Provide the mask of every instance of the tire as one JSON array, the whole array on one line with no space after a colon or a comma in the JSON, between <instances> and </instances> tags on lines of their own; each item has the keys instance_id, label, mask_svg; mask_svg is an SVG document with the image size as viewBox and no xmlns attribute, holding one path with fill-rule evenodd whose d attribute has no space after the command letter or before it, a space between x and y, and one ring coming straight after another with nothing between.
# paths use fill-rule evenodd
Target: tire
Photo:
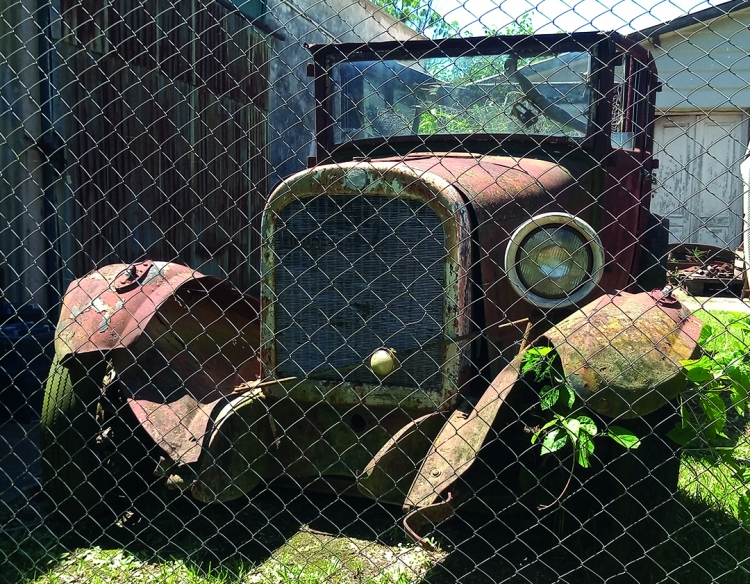
<instances>
[{"instance_id":1,"label":"tire","mask_svg":"<svg viewBox=\"0 0 750 584\"><path fill-rule=\"evenodd\" d=\"M103 423L105 417L102 406L106 398L102 391L106 368L106 362L98 354L70 358L64 364L55 356L47 381L42 410L40 445L44 491L54 507L57 518L63 520L68 527L78 529L83 526L101 529L111 526L128 507L148 497L158 479L152 475L155 464L153 454L139 433L128 405L118 404L116 414Z\"/></svg>"},{"instance_id":2,"label":"tire","mask_svg":"<svg viewBox=\"0 0 750 584\"><path fill-rule=\"evenodd\" d=\"M104 362L86 363L73 357L64 366L59 358L55 357L47 380L42 408L40 444L41 449L42 476L44 483L44 491L52 502L58 515L70 521L73 527L86 518L94 516L94 508L98 512L105 497L113 489L113 482L103 469L94 447L99 428L96 418L96 407L101 391L101 382L104 377Z\"/></svg>"},{"instance_id":3,"label":"tire","mask_svg":"<svg viewBox=\"0 0 750 584\"><path fill-rule=\"evenodd\" d=\"M153 519L170 517L177 502L181 500L179 493L168 489L162 477L154 475L159 458L164 454L138 422L132 411L123 398L116 380L105 387L106 361L100 353L68 358L64 364L55 356L47 381L42 410L40 445L44 492L54 508L56 520L69 530L100 532L112 526L127 511L136 510L135 519L118 525L138 531L145 526L137 524L143 516ZM191 509L196 506L191 500Z\"/></svg>"}]
</instances>

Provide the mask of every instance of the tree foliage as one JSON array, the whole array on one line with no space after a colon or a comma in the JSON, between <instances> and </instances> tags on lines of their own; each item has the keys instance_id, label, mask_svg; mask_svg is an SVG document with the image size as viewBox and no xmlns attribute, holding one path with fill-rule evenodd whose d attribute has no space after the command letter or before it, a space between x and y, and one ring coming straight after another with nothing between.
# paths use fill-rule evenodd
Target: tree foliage
<instances>
[{"instance_id":1,"label":"tree foliage","mask_svg":"<svg viewBox=\"0 0 750 584\"><path fill-rule=\"evenodd\" d=\"M373 0L375 4L379 5L396 18L419 33L431 38L443 38L455 36L459 33L459 26L457 22L449 22L433 8L432 0Z\"/></svg>"},{"instance_id":2,"label":"tree foliage","mask_svg":"<svg viewBox=\"0 0 750 584\"><path fill-rule=\"evenodd\" d=\"M428 37L436 39L457 36L461 33L461 28L456 21L449 21L433 8L433 0L371 0L377 5L384 9L393 16L416 31ZM502 29L490 27L483 25L483 31L485 35L529 35L534 33L532 19L533 11L528 11L520 16L512 23Z\"/></svg>"},{"instance_id":3,"label":"tree foliage","mask_svg":"<svg viewBox=\"0 0 750 584\"><path fill-rule=\"evenodd\" d=\"M534 34L533 24L532 19L533 11L528 11L521 15L512 23L501 29L489 27L485 25L483 26L484 34L488 36L509 35L530 35Z\"/></svg>"}]
</instances>

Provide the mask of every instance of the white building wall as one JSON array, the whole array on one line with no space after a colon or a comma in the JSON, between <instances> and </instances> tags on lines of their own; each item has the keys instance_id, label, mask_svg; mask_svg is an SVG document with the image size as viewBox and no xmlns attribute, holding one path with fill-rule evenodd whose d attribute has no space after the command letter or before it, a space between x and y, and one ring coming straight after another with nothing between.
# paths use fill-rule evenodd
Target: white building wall
<instances>
[{"instance_id":1,"label":"white building wall","mask_svg":"<svg viewBox=\"0 0 750 584\"><path fill-rule=\"evenodd\" d=\"M747 53L750 48L750 7L708 22L684 28L661 36L658 40L658 45L645 41L644 46L650 50L655 58L660 79L665 87L657 97L657 107L658 111L689 110L709 113L717 109L750 108L750 58Z\"/></svg>"},{"instance_id":2,"label":"white building wall","mask_svg":"<svg viewBox=\"0 0 750 584\"><path fill-rule=\"evenodd\" d=\"M744 9L704 23L683 28L643 43L655 57L662 90L657 96L657 115L655 138L655 154L661 164L657 171L652 203L652 212L670 217L670 241L677 243L703 243L734 249L739 245L743 229L742 182L738 170L747 147L750 104L750 9Z\"/></svg>"}]
</instances>

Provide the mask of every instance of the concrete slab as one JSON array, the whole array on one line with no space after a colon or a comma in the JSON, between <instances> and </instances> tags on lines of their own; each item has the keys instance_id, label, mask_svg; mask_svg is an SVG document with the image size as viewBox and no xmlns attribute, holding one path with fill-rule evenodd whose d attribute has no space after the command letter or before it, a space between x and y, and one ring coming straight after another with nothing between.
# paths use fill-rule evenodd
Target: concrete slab
<instances>
[{"instance_id":1,"label":"concrete slab","mask_svg":"<svg viewBox=\"0 0 750 584\"><path fill-rule=\"evenodd\" d=\"M689 294L685 291L681 289L677 289L674 294L685 306L694 311L700 309L704 309L708 311L728 311L750 314L750 302L741 300L736 297L696 297Z\"/></svg>"}]
</instances>

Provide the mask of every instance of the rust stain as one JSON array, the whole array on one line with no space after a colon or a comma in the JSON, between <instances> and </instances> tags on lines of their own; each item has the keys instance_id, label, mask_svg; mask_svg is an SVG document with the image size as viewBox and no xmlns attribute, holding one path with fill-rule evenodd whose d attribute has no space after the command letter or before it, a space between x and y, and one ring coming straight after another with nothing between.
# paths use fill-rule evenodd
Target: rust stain
<instances>
[{"instance_id":1,"label":"rust stain","mask_svg":"<svg viewBox=\"0 0 750 584\"><path fill-rule=\"evenodd\" d=\"M458 479L471 467L506 399L518 379L521 365L521 356L509 363L505 368L493 381L470 412L455 410L439 433L421 464L404 503L404 511L409 512L417 509L431 506L447 498ZM459 505L461 500L456 493L451 494Z\"/></svg>"},{"instance_id":2,"label":"rust stain","mask_svg":"<svg viewBox=\"0 0 750 584\"><path fill-rule=\"evenodd\" d=\"M141 337L125 350L112 351L111 357L123 395L144 429L176 464L196 463L201 453L211 418L233 395L236 387L253 383L261 374L259 355L260 330L257 300L240 294L227 284L209 285L210 280L192 280L185 283L172 295L164 300L143 328Z\"/></svg>"},{"instance_id":3,"label":"rust stain","mask_svg":"<svg viewBox=\"0 0 750 584\"><path fill-rule=\"evenodd\" d=\"M137 341L154 312L177 288L189 280L206 277L186 267L164 262L155 262L142 277L143 281L118 293L117 279L131 267L125 264L113 264L94 271L70 284L62 303L61 314L56 333L55 348L58 355L65 356L69 354L123 348Z\"/></svg>"}]
</instances>

